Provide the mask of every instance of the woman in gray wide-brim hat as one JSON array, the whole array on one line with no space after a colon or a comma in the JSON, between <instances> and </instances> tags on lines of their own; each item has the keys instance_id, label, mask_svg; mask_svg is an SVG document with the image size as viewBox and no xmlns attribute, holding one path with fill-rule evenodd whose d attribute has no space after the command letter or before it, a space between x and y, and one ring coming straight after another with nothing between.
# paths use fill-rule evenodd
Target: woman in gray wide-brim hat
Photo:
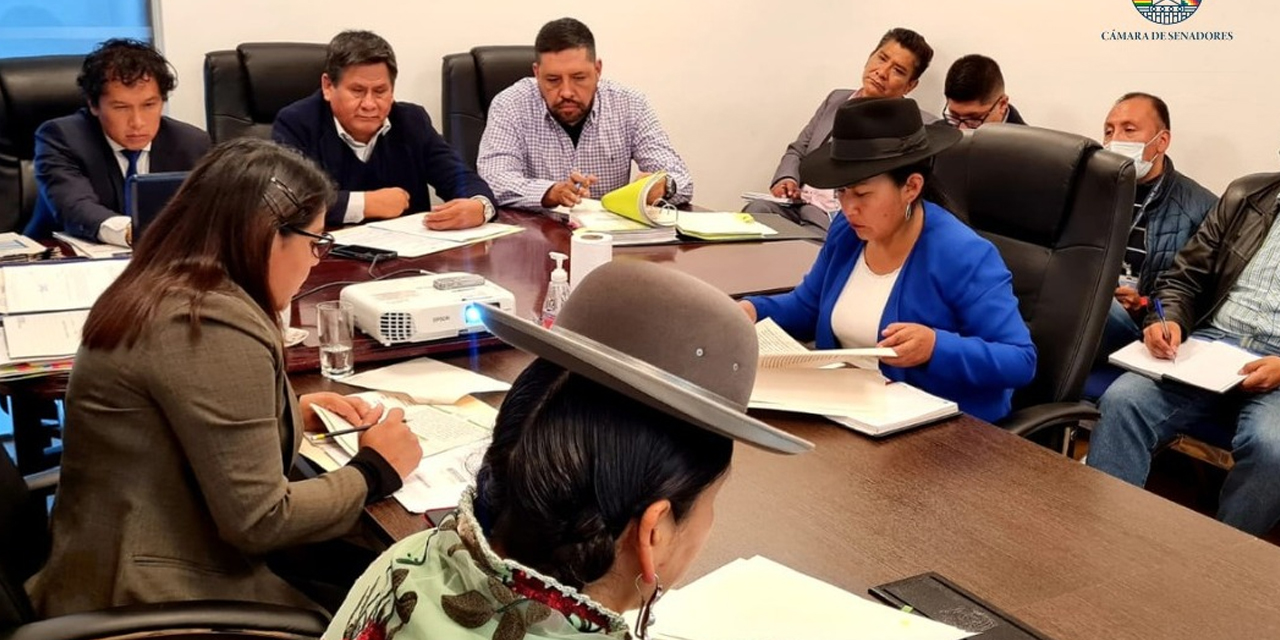
<instances>
[{"instance_id":1,"label":"woman in gray wide-brim hat","mask_svg":"<svg viewBox=\"0 0 1280 640\"><path fill-rule=\"evenodd\" d=\"M923 125L917 104L909 99L858 98L843 105L836 113L831 140L802 159L802 181L815 187L836 189L843 215L833 219L826 242L813 267L796 289L787 294L748 298L741 304L752 320L770 318L801 341L815 340L817 348L892 347L898 356L882 359L880 369L888 379L907 382L930 393L955 401L963 411L992 422L1008 415L1013 390L1029 383L1035 374L1036 352L1012 290L1012 277L996 248L942 207L931 179L932 157L961 139L961 132L943 125Z\"/></svg>"},{"instance_id":2,"label":"woman in gray wide-brim hat","mask_svg":"<svg viewBox=\"0 0 1280 640\"><path fill-rule=\"evenodd\" d=\"M758 351L755 329L726 295L694 277L642 261L618 261L602 266L583 279L559 315L552 331L489 307L481 307L486 328L505 341L539 357L514 382L503 403L474 486L465 492L458 507L438 528L406 538L383 554L357 582L325 635L325 640L397 636L397 640L448 638L645 638L655 600L683 576L705 542L713 519L713 505L738 441L779 453L802 453L813 446L745 414L755 377ZM619 612L640 609L634 627Z\"/></svg>"}]
</instances>

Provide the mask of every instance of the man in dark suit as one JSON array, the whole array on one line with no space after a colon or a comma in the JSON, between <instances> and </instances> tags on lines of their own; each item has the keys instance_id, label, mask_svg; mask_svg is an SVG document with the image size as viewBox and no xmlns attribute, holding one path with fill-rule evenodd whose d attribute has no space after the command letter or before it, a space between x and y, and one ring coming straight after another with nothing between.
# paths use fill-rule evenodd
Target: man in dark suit
<instances>
[{"instance_id":1,"label":"man in dark suit","mask_svg":"<svg viewBox=\"0 0 1280 640\"><path fill-rule=\"evenodd\" d=\"M986 123L1005 123L1025 125L1026 123L1017 110L1010 102L1007 94L1002 73L997 62L991 58L977 54L969 54L957 59L949 69L945 79L944 92L946 100L943 117L948 125L964 130L976 129Z\"/></svg>"},{"instance_id":2,"label":"man in dark suit","mask_svg":"<svg viewBox=\"0 0 1280 640\"><path fill-rule=\"evenodd\" d=\"M77 81L88 106L74 114L44 122L36 131L34 163L39 194L34 215L23 234L36 239L48 238L53 231L63 231L82 238L124 246L131 244L132 232L125 205L124 181L133 174L190 170L210 146L210 138L202 130L162 115L163 104L177 82L166 60L150 44L128 39L114 39L103 42L87 56Z\"/></svg>"},{"instance_id":3,"label":"man in dark suit","mask_svg":"<svg viewBox=\"0 0 1280 640\"><path fill-rule=\"evenodd\" d=\"M375 219L395 218L407 212L428 212L422 223L430 229L458 229L479 226L494 216L494 195L488 186L435 129L421 105L395 101L394 90L397 68L394 51L384 39L370 31L346 31L335 36L329 45L320 91L279 111L271 135L276 141L294 147L317 162L336 181L340 194L326 216L326 226L333 227ZM431 206L429 184L445 203Z\"/></svg>"}]
</instances>

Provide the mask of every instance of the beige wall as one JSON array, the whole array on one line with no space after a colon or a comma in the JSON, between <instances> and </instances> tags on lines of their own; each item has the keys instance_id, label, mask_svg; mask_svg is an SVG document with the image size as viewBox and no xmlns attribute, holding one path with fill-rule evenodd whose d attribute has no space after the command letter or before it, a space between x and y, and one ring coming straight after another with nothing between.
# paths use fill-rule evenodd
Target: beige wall
<instances>
[{"instance_id":1,"label":"beige wall","mask_svg":"<svg viewBox=\"0 0 1280 640\"><path fill-rule=\"evenodd\" d=\"M1273 65L1280 59L1280 42L1270 31L1280 23L1280 4L1207 0L1191 20L1165 30L1234 32L1230 42L1185 41L1103 42L1103 31L1162 30L1139 16L1128 0L1078 0L1074 2L890 0L701 1L599 2L484 0L445 3L438 0L159 0L159 42L179 72L180 86L171 101L171 115L204 127L202 65L203 53L249 41L324 41L346 27L379 31L396 48L401 69L397 98L423 104L435 119L440 115L440 57L479 44L530 44L540 25L550 19L572 14L594 29L605 75L645 91L696 178L696 202L715 208L738 208L740 191L764 189L781 153L832 87L858 87L861 64L881 34L891 26L907 26L922 32L936 49L934 63L913 95L928 111L939 112L946 67L961 54L984 53L1000 61L1013 102L1031 123L1100 138L1102 120L1114 98L1129 90L1146 90L1163 96L1171 105L1174 138L1171 154L1180 169L1218 192L1235 176L1278 169L1280 78Z\"/></svg>"}]
</instances>

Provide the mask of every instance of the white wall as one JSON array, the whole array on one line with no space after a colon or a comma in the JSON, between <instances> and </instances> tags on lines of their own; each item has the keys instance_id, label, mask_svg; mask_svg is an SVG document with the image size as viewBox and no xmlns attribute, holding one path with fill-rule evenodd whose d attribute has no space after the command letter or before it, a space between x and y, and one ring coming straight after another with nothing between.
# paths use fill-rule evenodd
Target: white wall
<instances>
[{"instance_id":1,"label":"white wall","mask_svg":"<svg viewBox=\"0 0 1280 640\"><path fill-rule=\"evenodd\" d=\"M422 104L439 119L441 57L480 44L529 44L545 21L571 14L592 27L606 76L645 91L696 178L696 202L714 208L738 208L740 191L765 188L780 155L832 87L857 87L862 63L882 33L894 25L921 31L936 50L935 60L913 95L928 111L940 111L945 70L960 54L983 53L1000 61L1013 102L1031 123L1101 138L1102 121L1113 100L1127 90L1144 90L1163 96L1170 104L1174 138L1171 154L1180 169L1219 193L1233 177L1278 169L1280 86L1274 66L1280 46L1269 31L1280 22L1280 4L1207 0L1191 20L1165 30L1234 32L1230 42L1184 41L1103 42L1104 30L1153 31L1162 29L1140 17L1128 0L1078 0L1074 2L891 0L697 1L653 0L645 3L494 0L443 2L439 0L214 0L159 0L158 42L179 73L180 85L170 102L172 116L203 126L202 60L205 52L249 41L325 41L344 28L369 28L386 37L396 49L400 65L397 98Z\"/></svg>"}]
</instances>

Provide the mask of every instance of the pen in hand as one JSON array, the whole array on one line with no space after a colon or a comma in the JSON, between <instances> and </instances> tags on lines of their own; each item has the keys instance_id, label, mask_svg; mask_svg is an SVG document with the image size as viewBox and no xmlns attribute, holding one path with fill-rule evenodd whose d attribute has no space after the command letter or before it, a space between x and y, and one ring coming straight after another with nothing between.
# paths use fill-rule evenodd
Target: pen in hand
<instances>
[{"instance_id":1,"label":"pen in hand","mask_svg":"<svg viewBox=\"0 0 1280 640\"><path fill-rule=\"evenodd\" d=\"M1161 324L1163 338L1170 351L1170 358L1172 363L1176 364L1176 350L1171 342L1171 333L1168 326L1166 317L1163 310L1161 299L1157 298L1154 301L1154 307L1158 318Z\"/></svg>"},{"instance_id":2,"label":"pen in hand","mask_svg":"<svg viewBox=\"0 0 1280 640\"><path fill-rule=\"evenodd\" d=\"M315 434L308 434L308 438L314 442L321 442L339 436L348 435L363 432L377 425L375 424L368 424L347 429ZM402 422L409 423L407 419Z\"/></svg>"}]
</instances>

